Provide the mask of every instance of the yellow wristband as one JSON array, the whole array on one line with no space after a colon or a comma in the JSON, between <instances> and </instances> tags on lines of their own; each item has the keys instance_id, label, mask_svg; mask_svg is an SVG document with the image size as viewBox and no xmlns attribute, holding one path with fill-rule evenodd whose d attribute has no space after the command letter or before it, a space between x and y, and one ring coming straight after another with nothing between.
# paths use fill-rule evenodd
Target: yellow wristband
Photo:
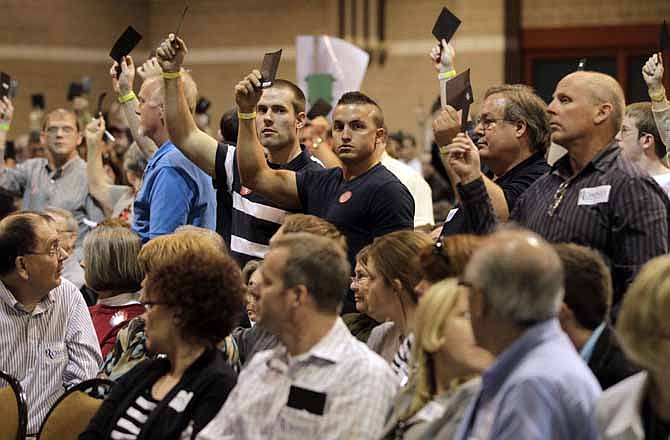
<instances>
[{"instance_id":1,"label":"yellow wristband","mask_svg":"<svg viewBox=\"0 0 670 440\"><path fill-rule=\"evenodd\" d=\"M446 72L442 72L438 74L438 79L441 80L448 80L453 77L456 76L456 72L455 69L452 69Z\"/></svg>"},{"instance_id":2,"label":"yellow wristband","mask_svg":"<svg viewBox=\"0 0 670 440\"><path fill-rule=\"evenodd\" d=\"M653 93L649 90L649 96L651 100L657 102L661 102L664 100L666 96L666 92L664 88L663 87L657 92L659 93Z\"/></svg>"},{"instance_id":3,"label":"yellow wristband","mask_svg":"<svg viewBox=\"0 0 670 440\"><path fill-rule=\"evenodd\" d=\"M0 131L6 132L9 131L10 127L10 123L6 122L1 122L0 125Z\"/></svg>"},{"instance_id":4,"label":"yellow wristband","mask_svg":"<svg viewBox=\"0 0 670 440\"><path fill-rule=\"evenodd\" d=\"M181 76L181 72L179 71L177 72L162 72L161 74L162 78L167 79L175 79L180 77Z\"/></svg>"},{"instance_id":5,"label":"yellow wristband","mask_svg":"<svg viewBox=\"0 0 670 440\"><path fill-rule=\"evenodd\" d=\"M130 101L137 98L134 92L132 91L131 90L128 94L121 96L118 97L118 102L122 104Z\"/></svg>"},{"instance_id":6,"label":"yellow wristband","mask_svg":"<svg viewBox=\"0 0 670 440\"><path fill-rule=\"evenodd\" d=\"M250 113L244 113L238 112L238 119L243 120L248 120L255 119L257 115L257 114L255 111Z\"/></svg>"}]
</instances>

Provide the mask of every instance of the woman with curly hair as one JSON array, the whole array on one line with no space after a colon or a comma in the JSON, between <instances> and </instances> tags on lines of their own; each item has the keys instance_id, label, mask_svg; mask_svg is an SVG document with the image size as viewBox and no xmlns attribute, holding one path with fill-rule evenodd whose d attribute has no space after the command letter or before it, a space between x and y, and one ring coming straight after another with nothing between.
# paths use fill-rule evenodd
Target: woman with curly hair
<instances>
[{"instance_id":1,"label":"woman with curly hair","mask_svg":"<svg viewBox=\"0 0 670 440\"><path fill-rule=\"evenodd\" d=\"M421 298L416 312L415 343L413 354L414 368L407 386L396 395L381 438L386 439L452 438L471 399L477 392L480 382L479 375L495 361L493 355L476 345L469 318L468 293L459 287L455 277L437 283Z\"/></svg>"},{"instance_id":2,"label":"woman with curly hair","mask_svg":"<svg viewBox=\"0 0 670 440\"><path fill-rule=\"evenodd\" d=\"M144 315L147 350L166 355L157 359L146 360L129 371L114 388L79 439L126 438L153 438L170 439L193 438L216 414L236 383L236 375L221 351L215 346L230 333L243 308L243 293L240 271L233 259L203 233L185 231L155 238L143 247L138 257L140 265L145 274L141 299L147 310Z\"/></svg>"}]
</instances>

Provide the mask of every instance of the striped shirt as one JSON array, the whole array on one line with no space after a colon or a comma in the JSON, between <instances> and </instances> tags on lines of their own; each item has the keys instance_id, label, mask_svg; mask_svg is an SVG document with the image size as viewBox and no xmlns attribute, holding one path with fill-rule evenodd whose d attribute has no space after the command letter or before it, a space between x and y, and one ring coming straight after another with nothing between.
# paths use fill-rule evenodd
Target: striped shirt
<instances>
[{"instance_id":1,"label":"striped shirt","mask_svg":"<svg viewBox=\"0 0 670 440\"><path fill-rule=\"evenodd\" d=\"M237 163L236 147L230 144L220 143L217 149L215 164L215 174L214 185L217 191L225 191L231 195L232 200L228 200L229 206L217 208L224 218L217 221L221 234L231 250L231 254L242 267L248 260L263 258L269 247L269 240L280 227L285 216L290 213L303 211L286 211L266 198L242 186ZM297 172L302 170L313 169L324 169L323 165L319 160L308 153L305 147L301 146L302 150L300 154L288 163L279 165L268 162L269 166L274 169L283 169ZM219 202L226 199L219 196Z\"/></svg>"},{"instance_id":2,"label":"striped shirt","mask_svg":"<svg viewBox=\"0 0 670 440\"><path fill-rule=\"evenodd\" d=\"M341 319L337 318L329 333L307 352L295 357L290 356L283 345L257 354L239 376L238 383L217 415L198 435L197 439L323 439L376 439L381 432L385 416L389 411L398 381L385 361L352 336ZM320 410L298 409L289 402L290 391L301 387L303 394L323 397ZM312 406L303 401L304 407Z\"/></svg>"},{"instance_id":3,"label":"striped shirt","mask_svg":"<svg viewBox=\"0 0 670 440\"><path fill-rule=\"evenodd\" d=\"M65 279L61 279L61 284L51 292L29 313L0 280L0 368L18 379L26 394L28 413L28 422L27 433L32 434L37 433L42 422L51 407L62 394L66 388L96 376L102 360L98 343L88 310L81 294L74 285Z\"/></svg>"},{"instance_id":4,"label":"striped shirt","mask_svg":"<svg viewBox=\"0 0 670 440\"><path fill-rule=\"evenodd\" d=\"M119 418L114 429L111 433L110 438L114 440L132 440L137 438L152 411L155 409L159 402L151 396L150 387L144 393L140 394L137 398L128 408L123 416Z\"/></svg>"},{"instance_id":5,"label":"striped shirt","mask_svg":"<svg viewBox=\"0 0 670 440\"><path fill-rule=\"evenodd\" d=\"M407 337L404 338L393 359L391 365L392 369L399 379L400 386L405 386L410 376L411 354L414 341L414 336L411 332Z\"/></svg>"},{"instance_id":6,"label":"striped shirt","mask_svg":"<svg viewBox=\"0 0 670 440\"><path fill-rule=\"evenodd\" d=\"M573 176L568 155L556 161L550 172L541 177L522 194L510 215L510 220L528 228L553 243L566 242L580 244L598 250L608 262L612 273L616 303L620 300L628 285L644 264L653 257L667 253L669 248L669 221L670 199L654 180L641 169L623 157L619 145L613 142L601 150L580 172ZM458 189L468 220L477 234L491 231L497 221L487 191L481 178L466 185L459 185Z\"/></svg>"}]
</instances>

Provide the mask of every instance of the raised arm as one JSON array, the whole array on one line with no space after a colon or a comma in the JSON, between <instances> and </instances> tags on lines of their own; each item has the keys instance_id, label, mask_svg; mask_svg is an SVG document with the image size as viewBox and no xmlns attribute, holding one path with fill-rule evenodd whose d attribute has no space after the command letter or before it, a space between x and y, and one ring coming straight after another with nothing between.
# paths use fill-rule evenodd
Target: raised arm
<instances>
[{"instance_id":1,"label":"raised arm","mask_svg":"<svg viewBox=\"0 0 670 440\"><path fill-rule=\"evenodd\" d=\"M186 99L183 83L178 75L182 66L185 55L188 50L183 40L171 34L157 49L157 57L164 76L165 103L166 121L171 141L181 150L183 154L205 172L215 178L216 153L218 144L216 140L198 128L196 124Z\"/></svg>"},{"instance_id":2,"label":"raised arm","mask_svg":"<svg viewBox=\"0 0 670 440\"><path fill-rule=\"evenodd\" d=\"M102 137L105 130L105 126L104 117L93 118L86 127L85 134L87 145L87 162L86 160L88 189L90 195L99 203L103 210L106 217L110 217L113 209L113 201L111 195L111 191L112 185L107 182L105 178L105 173L103 165L101 143L102 145Z\"/></svg>"},{"instance_id":3,"label":"raised arm","mask_svg":"<svg viewBox=\"0 0 670 440\"><path fill-rule=\"evenodd\" d=\"M121 73L117 79L116 70L118 63L115 62L110 70L113 88L117 95L132 135L140 150L148 161L158 149L155 143L151 139L140 132L140 122L137 113L139 103L133 91L133 86L135 74L135 67L131 56L127 56L123 58L121 65Z\"/></svg>"},{"instance_id":4,"label":"raised arm","mask_svg":"<svg viewBox=\"0 0 670 440\"><path fill-rule=\"evenodd\" d=\"M643 77L647 85L653 114L659 134L666 148L670 147L670 107L662 81L663 80L664 68L662 60L658 54L654 54L644 65L642 71Z\"/></svg>"},{"instance_id":5,"label":"raised arm","mask_svg":"<svg viewBox=\"0 0 670 440\"><path fill-rule=\"evenodd\" d=\"M0 173L5 167L5 162L4 157L5 153L6 141L7 132L8 132L11 124L14 110L13 105L10 99L5 96L0 101Z\"/></svg>"},{"instance_id":6,"label":"raised arm","mask_svg":"<svg viewBox=\"0 0 670 440\"><path fill-rule=\"evenodd\" d=\"M256 108L263 92L261 85L261 76L259 70L254 70L235 86L235 97L239 112L239 125L237 151L237 158L242 184L287 208L299 208L300 204L295 173L291 171L271 169L266 162L262 147L258 138L256 127Z\"/></svg>"}]
</instances>

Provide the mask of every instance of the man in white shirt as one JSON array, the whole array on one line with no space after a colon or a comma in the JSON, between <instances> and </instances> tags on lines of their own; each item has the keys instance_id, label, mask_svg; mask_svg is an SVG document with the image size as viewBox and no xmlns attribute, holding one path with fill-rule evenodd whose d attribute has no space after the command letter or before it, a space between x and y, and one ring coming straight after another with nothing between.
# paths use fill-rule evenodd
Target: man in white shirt
<instances>
[{"instance_id":1,"label":"man in white shirt","mask_svg":"<svg viewBox=\"0 0 670 440\"><path fill-rule=\"evenodd\" d=\"M260 269L262 278L257 309L258 323L277 335L281 342L276 348L258 353L240 375L238 383L217 415L198 435L197 439L350 439L376 439L380 433L396 389L396 378L385 361L352 336L339 316L343 292L346 288L350 271L345 252L333 240L311 234L298 233L287 235L273 242Z\"/></svg>"},{"instance_id":2,"label":"man in white shirt","mask_svg":"<svg viewBox=\"0 0 670 440\"><path fill-rule=\"evenodd\" d=\"M670 171L664 162L666 147L659 134L650 103L646 101L627 105L622 126L616 137L623 151L624 156L645 170L653 177L666 193L670 194Z\"/></svg>"},{"instance_id":3,"label":"man in white shirt","mask_svg":"<svg viewBox=\"0 0 670 440\"><path fill-rule=\"evenodd\" d=\"M87 307L79 290L71 283L61 277L64 262L68 256L61 246L58 234L50 217L32 212L25 212L11 215L0 221L0 330L0 368L19 380L26 394L28 413L27 434L32 435L37 433L41 424L51 407L62 394L66 388L96 376L102 359L98 342Z\"/></svg>"}]
</instances>

